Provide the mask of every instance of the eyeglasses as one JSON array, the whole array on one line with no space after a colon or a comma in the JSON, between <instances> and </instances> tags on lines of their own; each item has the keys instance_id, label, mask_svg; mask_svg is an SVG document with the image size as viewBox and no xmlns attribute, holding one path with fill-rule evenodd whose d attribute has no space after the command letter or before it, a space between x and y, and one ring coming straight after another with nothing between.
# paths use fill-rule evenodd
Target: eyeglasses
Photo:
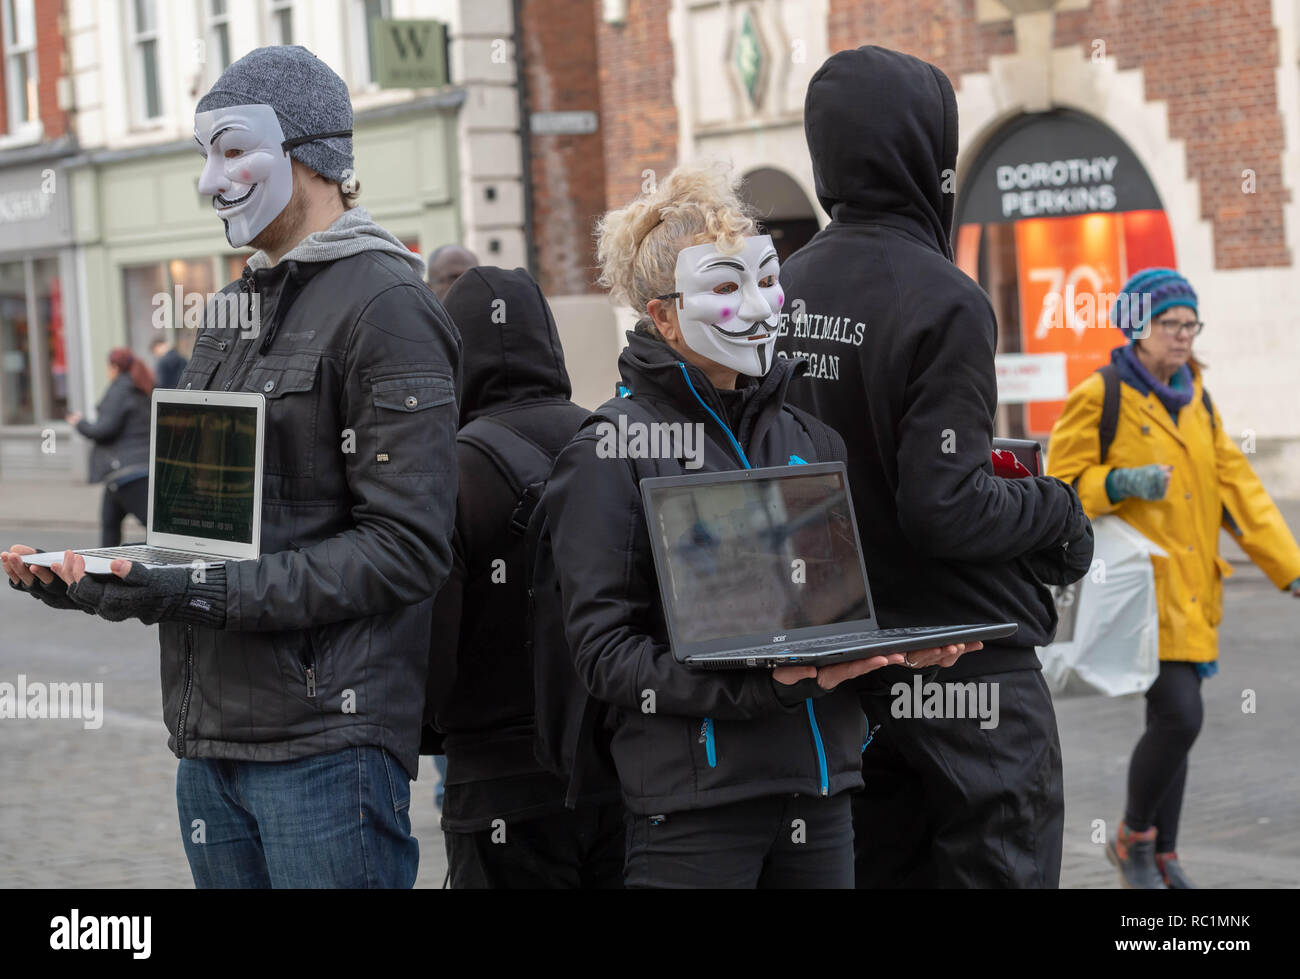
<instances>
[{"instance_id":1,"label":"eyeglasses","mask_svg":"<svg viewBox=\"0 0 1300 979\"><path fill-rule=\"evenodd\" d=\"M1153 321L1154 324L1158 326L1167 334L1177 336L1186 330L1192 338L1198 336L1203 330L1206 324L1202 321L1187 321L1167 318Z\"/></svg>"}]
</instances>

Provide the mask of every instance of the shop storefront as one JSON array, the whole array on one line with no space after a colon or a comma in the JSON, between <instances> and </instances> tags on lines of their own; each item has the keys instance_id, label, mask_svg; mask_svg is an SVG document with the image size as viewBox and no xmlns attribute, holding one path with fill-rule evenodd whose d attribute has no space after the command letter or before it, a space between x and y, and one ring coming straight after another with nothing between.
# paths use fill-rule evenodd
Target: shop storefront
<instances>
[{"instance_id":1,"label":"shop storefront","mask_svg":"<svg viewBox=\"0 0 1300 979\"><path fill-rule=\"evenodd\" d=\"M0 478L17 478L78 470L79 458L67 450L65 414L80 404L76 389L82 371L78 356L76 267L72 233L70 195L66 174L55 157L0 171Z\"/></svg>"},{"instance_id":2,"label":"shop storefront","mask_svg":"<svg viewBox=\"0 0 1300 979\"><path fill-rule=\"evenodd\" d=\"M1046 437L1061 412L1067 392L1109 359L1110 351L1125 339L1108 321L1111 304L1129 302L1119 294L1129 275L1147 266L1176 266L1171 229L1155 187L1133 151L1109 127L1078 111L1059 109L1019 116L994 133L964 176L958 198L954 241L957 263L990 294L999 324L999 428L1008 435Z\"/></svg>"}]
</instances>

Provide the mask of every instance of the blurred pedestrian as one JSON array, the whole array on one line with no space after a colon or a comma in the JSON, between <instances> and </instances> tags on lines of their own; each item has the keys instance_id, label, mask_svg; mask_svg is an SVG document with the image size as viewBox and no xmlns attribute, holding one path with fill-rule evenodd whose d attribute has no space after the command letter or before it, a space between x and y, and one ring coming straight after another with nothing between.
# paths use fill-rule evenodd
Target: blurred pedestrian
<instances>
[{"instance_id":1,"label":"blurred pedestrian","mask_svg":"<svg viewBox=\"0 0 1300 979\"><path fill-rule=\"evenodd\" d=\"M156 382L155 386L161 389L173 389L177 387L179 380L189 362L171 343L165 336L158 336L152 341L150 348L155 364L154 370Z\"/></svg>"},{"instance_id":2,"label":"blurred pedestrian","mask_svg":"<svg viewBox=\"0 0 1300 979\"><path fill-rule=\"evenodd\" d=\"M457 279L469 269L479 265L477 257L467 249L458 244L447 244L435 249L429 257L428 268L428 284L440 301L444 300L448 292Z\"/></svg>"},{"instance_id":3,"label":"blurred pedestrian","mask_svg":"<svg viewBox=\"0 0 1300 979\"><path fill-rule=\"evenodd\" d=\"M96 410L96 421L90 422L74 411L65 418L79 433L93 442L89 473L89 482L105 482L101 508L101 546L118 546L122 541L121 524L128 513L143 524L147 523L149 459L151 420L151 394L155 385L153 373L145 363L124 347L110 351L107 370L110 383Z\"/></svg>"},{"instance_id":4,"label":"blurred pedestrian","mask_svg":"<svg viewBox=\"0 0 1300 979\"><path fill-rule=\"evenodd\" d=\"M1245 457L1227 433L1203 383L1204 365L1193 355L1193 342L1203 328L1193 286L1174 269L1148 268L1131 277L1111 311L1111 319L1130 339L1113 352L1110 364L1074 388L1053 431L1048 454L1050 472L1074 485L1090 518L1113 513L1167 552L1153 560L1159 619L1159 674L1147 693L1146 728L1131 757L1125 815L1107 846L1108 858L1119 868L1122 886L1140 888L1191 888L1175 849L1190 750L1202 725L1201 681L1218 672L1218 627L1222 613L1222 579L1233 571L1217 550L1221 523L1274 584L1300 598L1300 547Z\"/></svg>"}]
</instances>

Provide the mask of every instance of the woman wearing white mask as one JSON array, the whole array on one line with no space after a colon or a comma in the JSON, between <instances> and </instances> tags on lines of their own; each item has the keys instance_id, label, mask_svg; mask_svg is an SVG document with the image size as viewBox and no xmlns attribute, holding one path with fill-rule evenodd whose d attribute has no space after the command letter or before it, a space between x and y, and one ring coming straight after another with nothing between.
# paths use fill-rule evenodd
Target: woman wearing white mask
<instances>
[{"instance_id":1,"label":"woman wearing white mask","mask_svg":"<svg viewBox=\"0 0 1300 979\"><path fill-rule=\"evenodd\" d=\"M653 191L602 219L598 247L603 283L641 316L619 361L622 395L597 411L558 459L544 497L570 652L590 695L607 706L611 750L629 817L626 883L634 887L852 887L853 838L848 795L862 785L859 766L867 726L856 696L840 684L905 657L899 653L827 666L702 672L676 662L670 647L639 487L641 478L842 460L844 444L832 430L784 403L785 389L802 363L773 357L782 299L776 250L738 198L732 177L716 166L679 167ZM731 627L779 614L792 601L761 553L741 562L728 552L719 514L702 513L671 536L693 550L678 621ZM635 426L666 423L682 435L673 458L637 442ZM908 666L949 665L974 644L908 653ZM807 601L834 600L840 584L808 573ZM721 601L704 586L721 573L732 583ZM621 424L631 437L610 438Z\"/></svg>"}]
</instances>

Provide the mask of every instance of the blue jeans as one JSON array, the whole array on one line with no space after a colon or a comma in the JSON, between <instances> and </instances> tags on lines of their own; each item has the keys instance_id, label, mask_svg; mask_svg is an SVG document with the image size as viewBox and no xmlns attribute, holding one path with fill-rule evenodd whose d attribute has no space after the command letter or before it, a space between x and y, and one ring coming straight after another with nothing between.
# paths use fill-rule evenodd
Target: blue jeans
<instances>
[{"instance_id":1,"label":"blue jeans","mask_svg":"<svg viewBox=\"0 0 1300 979\"><path fill-rule=\"evenodd\" d=\"M410 781L404 769L383 749L367 745L282 763L183 758L177 771L177 800L182 838L196 888L411 888L417 876L419 849L409 821Z\"/></svg>"}]
</instances>

